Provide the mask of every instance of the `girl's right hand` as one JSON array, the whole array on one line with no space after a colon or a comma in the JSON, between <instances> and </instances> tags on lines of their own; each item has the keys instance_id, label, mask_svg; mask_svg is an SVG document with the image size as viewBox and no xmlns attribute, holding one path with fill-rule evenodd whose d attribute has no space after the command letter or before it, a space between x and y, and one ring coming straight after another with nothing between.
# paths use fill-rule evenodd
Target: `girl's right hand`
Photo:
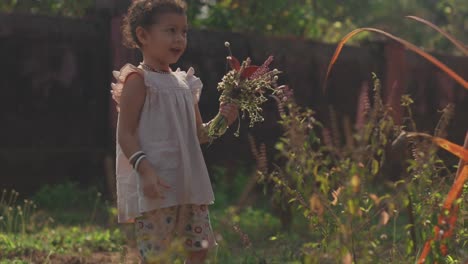
<instances>
[{"instance_id":1,"label":"girl's right hand","mask_svg":"<svg viewBox=\"0 0 468 264\"><path fill-rule=\"evenodd\" d=\"M230 126L238 117L238 107L237 105L232 103L228 104L224 103L220 103L219 108L219 113L224 116L227 120L228 122L228 126Z\"/></svg>"},{"instance_id":2,"label":"girl's right hand","mask_svg":"<svg viewBox=\"0 0 468 264\"><path fill-rule=\"evenodd\" d=\"M149 198L154 199L165 199L164 193L172 188L162 180L156 173L155 169L150 165L148 161L145 160L145 162L142 162L140 172L140 181L142 188L143 195Z\"/></svg>"}]
</instances>

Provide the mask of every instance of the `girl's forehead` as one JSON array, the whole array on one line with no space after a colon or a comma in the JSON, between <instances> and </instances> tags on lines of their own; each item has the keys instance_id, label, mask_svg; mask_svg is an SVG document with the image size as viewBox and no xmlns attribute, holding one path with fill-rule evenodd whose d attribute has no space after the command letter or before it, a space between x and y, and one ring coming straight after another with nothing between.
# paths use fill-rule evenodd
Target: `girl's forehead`
<instances>
[{"instance_id":1,"label":"girl's forehead","mask_svg":"<svg viewBox=\"0 0 468 264\"><path fill-rule=\"evenodd\" d=\"M163 13L165 14L161 14L157 19L157 24L162 25L170 25L185 26L189 23L187 21L187 17L185 14L171 13Z\"/></svg>"}]
</instances>

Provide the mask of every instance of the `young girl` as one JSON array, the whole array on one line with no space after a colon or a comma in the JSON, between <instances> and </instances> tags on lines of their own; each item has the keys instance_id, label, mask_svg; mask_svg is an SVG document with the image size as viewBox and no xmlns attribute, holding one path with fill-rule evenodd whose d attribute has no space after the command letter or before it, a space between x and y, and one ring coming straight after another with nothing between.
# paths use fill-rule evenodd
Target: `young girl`
<instances>
[{"instance_id":1,"label":"young girl","mask_svg":"<svg viewBox=\"0 0 468 264\"><path fill-rule=\"evenodd\" d=\"M185 50L187 43L187 29L186 4L181 0L138 0L133 2L124 21L123 31L127 46L138 48L143 53L143 60L138 67L127 63L119 72L113 72L118 82L112 85L113 96L118 105L119 113L117 129L117 162L116 167L118 207L118 219L120 223L135 222L137 245L144 263L161 262L160 257L175 239L180 239L189 253L185 263L203 263L209 248L217 246L209 220L208 205L215 201L207 170L201 150L200 144L208 141L206 129L207 125L203 123L198 107L198 102L202 87L200 79L195 76L192 67L186 72L178 70L172 72L170 65L176 63ZM220 105L220 113L225 116L230 124L237 119L237 107L233 105Z\"/></svg>"}]
</instances>

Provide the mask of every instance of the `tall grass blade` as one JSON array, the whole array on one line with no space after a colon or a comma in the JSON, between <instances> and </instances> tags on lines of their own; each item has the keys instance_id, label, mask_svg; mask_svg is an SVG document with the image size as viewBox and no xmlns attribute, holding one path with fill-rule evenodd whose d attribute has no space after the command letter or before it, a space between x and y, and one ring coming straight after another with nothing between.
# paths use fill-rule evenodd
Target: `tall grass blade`
<instances>
[{"instance_id":1,"label":"tall grass blade","mask_svg":"<svg viewBox=\"0 0 468 264\"><path fill-rule=\"evenodd\" d=\"M405 17L416 21L417 21L426 25L437 31L453 43L464 55L468 55L468 47L466 46L460 41L451 35L434 24L422 18L415 16L407 16Z\"/></svg>"},{"instance_id":2,"label":"tall grass blade","mask_svg":"<svg viewBox=\"0 0 468 264\"><path fill-rule=\"evenodd\" d=\"M346 42L348 42L350 39L358 34L366 31L381 34L387 37L396 41L404 46L408 49L416 53L427 60L433 64L452 78L463 87L468 90L468 82L455 72L443 63L433 56L422 50L413 44L405 40L395 36L382 30L374 28L358 28L349 33L339 42L337 47L331 60L328 67L323 86L323 93L326 89L326 82L334 65L336 62Z\"/></svg>"}]
</instances>

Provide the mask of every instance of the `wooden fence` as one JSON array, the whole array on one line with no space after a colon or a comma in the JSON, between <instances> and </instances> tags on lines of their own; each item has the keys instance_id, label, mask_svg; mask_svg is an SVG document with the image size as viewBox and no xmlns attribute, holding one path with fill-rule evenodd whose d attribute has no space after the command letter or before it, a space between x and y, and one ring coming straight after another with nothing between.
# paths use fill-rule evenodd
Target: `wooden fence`
<instances>
[{"instance_id":1,"label":"wooden fence","mask_svg":"<svg viewBox=\"0 0 468 264\"><path fill-rule=\"evenodd\" d=\"M111 78L111 70L118 69L127 62L138 63L141 57L137 52L125 49L121 44L120 24L122 17L99 16L82 19L55 18L23 15L0 15L0 92L2 100L0 107L0 165L2 169L0 176L0 187L13 188L28 193L35 191L42 184L59 182L67 180L106 185L112 194L113 163L116 113L109 93ZM457 106L449 137L460 144L467 129L466 116L468 112L468 93L434 67L415 55L407 53L402 47L393 43L370 43L361 47L349 47L345 48L328 82L328 92L326 96L322 94L323 77L335 46L312 41L288 38L274 38L225 32L200 31L194 30L189 33L189 47L177 66L186 69L192 65L205 85L200 104L202 114L207 121L216 114L218 95L216 85L226 71L226 50L223 43L229 40L234 54L239 58L251 57L255 64L259 64L271 54L275 56L273 66L285 72L279 80L293 87L298 103L315 108L319 118L327 125L329 105L334 108L339 119L347 117L354 121L359 91L363 85L371 85L371 72L375 72L382 79L385 101L394 107L395 118L400 121L399 97L405 93L411 94L415 102L414 111L420 130L432 131L440 115L438 111L451 102ZM252 164L246 134L251 133L271 150L281 132L277 124L278 116L274 102L268 102L265 107L266 122L249 131L247 122L242 122L241 137L237 138L230 133L211 146L203 148L208 166L225 166L231 168L227 173L232 174L237 166ZM441 60L468 79L468 58L440 55Z\"/></svg>"}]
</instances>

